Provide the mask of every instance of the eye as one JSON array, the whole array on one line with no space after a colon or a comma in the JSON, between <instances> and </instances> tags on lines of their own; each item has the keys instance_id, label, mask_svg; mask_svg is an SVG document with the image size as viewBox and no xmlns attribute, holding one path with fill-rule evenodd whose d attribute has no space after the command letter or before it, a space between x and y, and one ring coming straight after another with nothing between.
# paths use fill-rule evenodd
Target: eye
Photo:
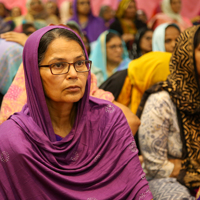
<instances>
[{"instance_id":1,"label":"eye","mask_svg":"<svg viewBox=\"0 0 200 200\"><path fill-rule=\"evenodd\" d=\"M85 62L83 61L77 61L75 64L76 67L80 67L84 65Z\"/></svg>"},{"instance_id":2,"label":"eye","mask_svg":"<svg viewBox=\"0 0 200 200\"><path fill-rule=\"evenodd\" d=\"M167 39L166 38L165 43L170 43L171 41L171 39Z\"/></svg>"},{"instance_id":3,"label":"eye","mask_svg":"<svg viewBox=\"0 0 200 200\"><path fill-rule=\"evenodd\" d=\"M60 68L58 69L63 68L64 68L65 64L66 63L56 63L52 64L53 69L54 68L58 68L56 69Z\"/></svg>"}]
</instances>

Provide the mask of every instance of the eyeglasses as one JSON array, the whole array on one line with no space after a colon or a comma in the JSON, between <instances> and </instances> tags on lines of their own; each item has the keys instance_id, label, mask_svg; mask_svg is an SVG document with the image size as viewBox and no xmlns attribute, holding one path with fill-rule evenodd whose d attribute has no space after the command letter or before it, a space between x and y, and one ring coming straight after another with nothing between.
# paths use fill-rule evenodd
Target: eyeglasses
<instances>
[{"instance_id":1,"label":"eyeglasses","mask_svg":"<svg viewBox=\"0 0 200 200\"><path fill-rule=\"evenodd\" d=\"M63 62L55 63L48 65L41 65L38 67L50 67L50 70L53 75L59 75L68 73L71 65L73 65L76 72L77 72L81 73L90 71L91 67L92 61L88 60L79 60L79 61L72 63Z\"/></svg>"},{"instance_id":2,"label":"eyeglasses","mask_svg":"<svg viewBox=\"0 0 200 200\"><path fill-rule=\"evenodd\" d=\"M122 49L123 47L123 45L121 43L120 45L115 45L109 46L107 47L113 50L116 50L118 48Z\"/></svg>"}]
</instances>

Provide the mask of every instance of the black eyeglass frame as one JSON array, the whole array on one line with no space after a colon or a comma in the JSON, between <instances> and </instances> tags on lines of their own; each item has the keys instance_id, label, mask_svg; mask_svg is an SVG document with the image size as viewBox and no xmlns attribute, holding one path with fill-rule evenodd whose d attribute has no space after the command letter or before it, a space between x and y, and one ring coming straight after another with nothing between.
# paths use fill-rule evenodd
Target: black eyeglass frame
<instances>
[{"instance_id":1,"label":"black eyeglass frame","mask_svg":"<svg viewBox=\"0 0 200 200\"><path fill-rule=\"evenodd\" d=\"M52 74L53 75L58 75L67 74L69 72L70 68L70 67L72 64L76 72L80 73L89 72L91 69L92 61L90 60L79 60L73 63L63 62L61 62L53 63L49 65L39 65L39 67L49 67ZM52 66L56 64L58 64L59 63L68 63L69 64L68 69L68 71L64 73L58 74L54 74L52 71ZM80 61L84 61L87 62L86 66L88 67L87 65L89 62L89 66L88 70L86 71L77 71L76 66L75 68L75 63L80 62Z\"/></svg>"}]
</instances>

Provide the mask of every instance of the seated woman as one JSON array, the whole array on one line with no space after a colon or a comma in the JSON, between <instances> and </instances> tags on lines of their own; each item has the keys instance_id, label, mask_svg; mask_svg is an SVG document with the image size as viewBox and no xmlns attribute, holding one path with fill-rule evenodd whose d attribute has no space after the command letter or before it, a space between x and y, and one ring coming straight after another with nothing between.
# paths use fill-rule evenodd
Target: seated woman
<instances>
[{"instance_id":1,"label":"seated woman","mask_svg":"<svg viewBox=\"0 0 200 200\"><path fill-rule=\"evenodd\" d=\"M180 33L179 28L174 24L162 24L154 31L153 36L152 44L153 48L153 52L147 53L139 58L132 61L129 64L128 70L124 70L117 72L100 85L100 88L106 91L110 91L114 96L116 101L131 108L132 112L136 114L137 109L141 100L143 94L146 90L157 82L166 80L169 73L169 61L172 53L174 49L176 40ZM170 53L163 53L168 52Z\"/></svg>"},{"instance_id":2,"label":"seated woman","mask_svg":"<svg viewBox=\"0 0 200 200\"><path fill-rule=\"evenodd\" d=\"M144 27L146 28L143 28L139 29L137 34L136 34L132 50L130 51L129 56L132 59L134 59L138 58L143 55L147 53L152 51L152 41L153 31L151 29Z\"/></svg>"},{"instance_id":3,"label":"seated woman","mask_svg":"<svg viewBox=\"0 0 200 200\"><path fill-rule=\"evenodd\" d=\"M110 25L110 29L116 30L122 37L122 39L126 42L127 48L130 52L132 49L132 45L134 41L135 35L140 28L146 27L146 24L137 18L137 11L136 4L135 0L121 0L119 4L118 8L116 12L116 17L114 22Z\"/></svg>"},{"instance_id":4,"label":"seated woman","mask_svg":"<svg viewBox=\"0 0 200 200\"><path fill-rule=\"evenodd\" d=\"M153 51L157 51L168 52L172 53L174 49L176 41L176 40L180 34L181 33L179 27L175 24L166 23L159 25L155 30L153 34L152 45Z\"/></svg>"},{"instance_id":5,"label":"seated woman","mask_svg":"<svg viewBox=\"0 0 200 200\"><path fill-rule=\"evenodd\" d=\"M94 48L91 52L90 57L93 63L92 72L96 75L98 82L98 86L106 80L110 76L115 72L118 71L128 68L128 65L131 60L129 59L127 50L125 44L122 40L120 36L117 32L110 30L111 31L106 31L100 35Z\"/></svg>"},{"instance_id":6,"label":"seated woman","mask_svg":"<svg viewBox=\"0 0 200 200\"><path fill-rule=\"evenodd\" d=\"M86 33L91 43L95 41L96 41L100 34L106 30L107 29L102 18L98 17L95 17L92 12L90 4L90 0L74 0L73 9L73 15L71 19L69 20L72 20L78 23L80 26L83 33Z\"/></svg>"},{"instance_id":7,"label":"seated woman","mask_svg":"<svg viewBox=\"0 0 200 200\"><path fill-rule=\"evenodd\" d=\"M170 74L165 82L161 82L155 85L145 92L140 105L137 115L141 117L141 125L139 129L139 137L140 147L144 160L145 170L150 181L149 183L155 200L156 199L181 199L194 199L187 188L193 190L200 186L200 165L199 161L200 151L200 142L199 138L200 134L200 125L199 121L200 115L200 110L199 106L200 102L200 93L199 89L200 77L200 26L195 26L188 29L181 34L177 41L175 49L170 62Z\"/></svg>"},{"instance_id":8,"label":"seated woman","mask_svg":"<svg viewBox=\"0 0 200 200\"><path fill-rule=\"evenodd\" d=\"M129 127L125 118L121 111L113 104L106 101L91 97L89 97L90 85L90 69L91 61L88 61L87 53L79 36L63 26L50 26L41 29L33 33L28 39L25 45L23 57L27 96L27 104L23 107L22 111L14 114L0 126L0 148L1 156L0 169L1 173L0 186L0 199L66 199L153 199L143 171L140 165L134 140Z\"/></svg>"},{"instance_id":9,"label":"seated woman","mask_svg":"<svg viewBox=\"0 0 200 200\"><path fill-rule=\"evenodd\" d=\"M149 21L148 26L154 30L155 28L161 24L166 23L173 23L177 24L180 28L181 31L183 31L187 28L191 27L192 25L191 21L187 18L183 16L181 16L181 4L182 4L181 0L163 0L162 3L162 12L164 13L159 13L157 14Z\"/></svg>"}]
</instances>

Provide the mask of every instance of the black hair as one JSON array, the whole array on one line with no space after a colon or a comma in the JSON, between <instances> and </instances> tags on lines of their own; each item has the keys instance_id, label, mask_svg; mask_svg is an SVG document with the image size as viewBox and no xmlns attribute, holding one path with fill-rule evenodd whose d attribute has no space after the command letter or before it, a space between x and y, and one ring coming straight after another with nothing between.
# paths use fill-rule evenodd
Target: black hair
<instances>
[{"instance_id":1,"label":"black hair","mask_svg":"<svg viewBox=\"0 0 200 200\"><path fill-rule=\"evenodd\" d=\"M130 56L131 56L132 59L135 59L140 57L141 55L141 53L140 42L142 38L146 33L150 31L153 32L153 30L149 28L145 27L144 27L140 29L139 29L135 37L135 39L133 45L132 51Z\"/></svg>"},{"instance_id":2,"label":"black hair","mask_svg":"<svg viewBox=\"0 0 200 200\"><path fill-rule=\"evenodd\" d=\"M49 44L57 38L61 38L60 37L64 38L68 40L73 40L77 42L80 45L83 50L84 54L85 54L84 48L82 43L81 41L76 34L69 30L61 28L57 28L49 31L43 35L40 41L38 49L38 64L44 59L45 53L46 52L49 45Z\"/></svg>"},{"instance_id":3,"label":"black hair","mask_svg":"<svg viewBox=\"0 0 200 200\"><path fill-rule=\"evenodd\" d=\"M171 23L173 24L169 24L166 28L165 30L170 27L172 27L176 28L179 32L180 34L181 32L181 31L179 27L175 24Z\"/></svg>"},{"instance_id":4,"label":"black hair","mask_svg":"<svg viewBox=\"0 0 200 200\"><path fill-rule=\"evenodd\" d=\"M72 21L67 22L66 24L70 29L75 30L76 30L82 38L83 34L79 26L76 22Z\"/></svg>"},{"instance_id":5,"label":"black hair","mask_svg":"<svg viewBox=\"0 0 200 200\"><path fill-rule=\"evenodd\" d=\"M83 37L87 40L87 44L89 47L89 49L87 53L88 53L88 57L90 54L91 50L90 45L90 41L86 33L83 33Z\"/></svg>"},{"instance_id":6,"label":"black hair","mask_svg":"<svg viewBox=\"0 0 200 200\"><path fill-rule=\"evenodd\" d=\"M34 28L36 31L36 29L33 23L24 23L26 24L22 24L22 32L26 34L27 35L29 35L33 32L29 32L28 29L30 28Z\"/></svg>"},{"instance_id":7,"label":"black hair","mask_svg":"<svg viewBox=\"0 0 200 200\"><path fill-rule=\"evenodd\" d=\"M120 35L116 33L110 32L109 32L106 37L106 43L108 43L111 39L115 37L119 37L121 39Z\"/></svg>"}]
</instances>

